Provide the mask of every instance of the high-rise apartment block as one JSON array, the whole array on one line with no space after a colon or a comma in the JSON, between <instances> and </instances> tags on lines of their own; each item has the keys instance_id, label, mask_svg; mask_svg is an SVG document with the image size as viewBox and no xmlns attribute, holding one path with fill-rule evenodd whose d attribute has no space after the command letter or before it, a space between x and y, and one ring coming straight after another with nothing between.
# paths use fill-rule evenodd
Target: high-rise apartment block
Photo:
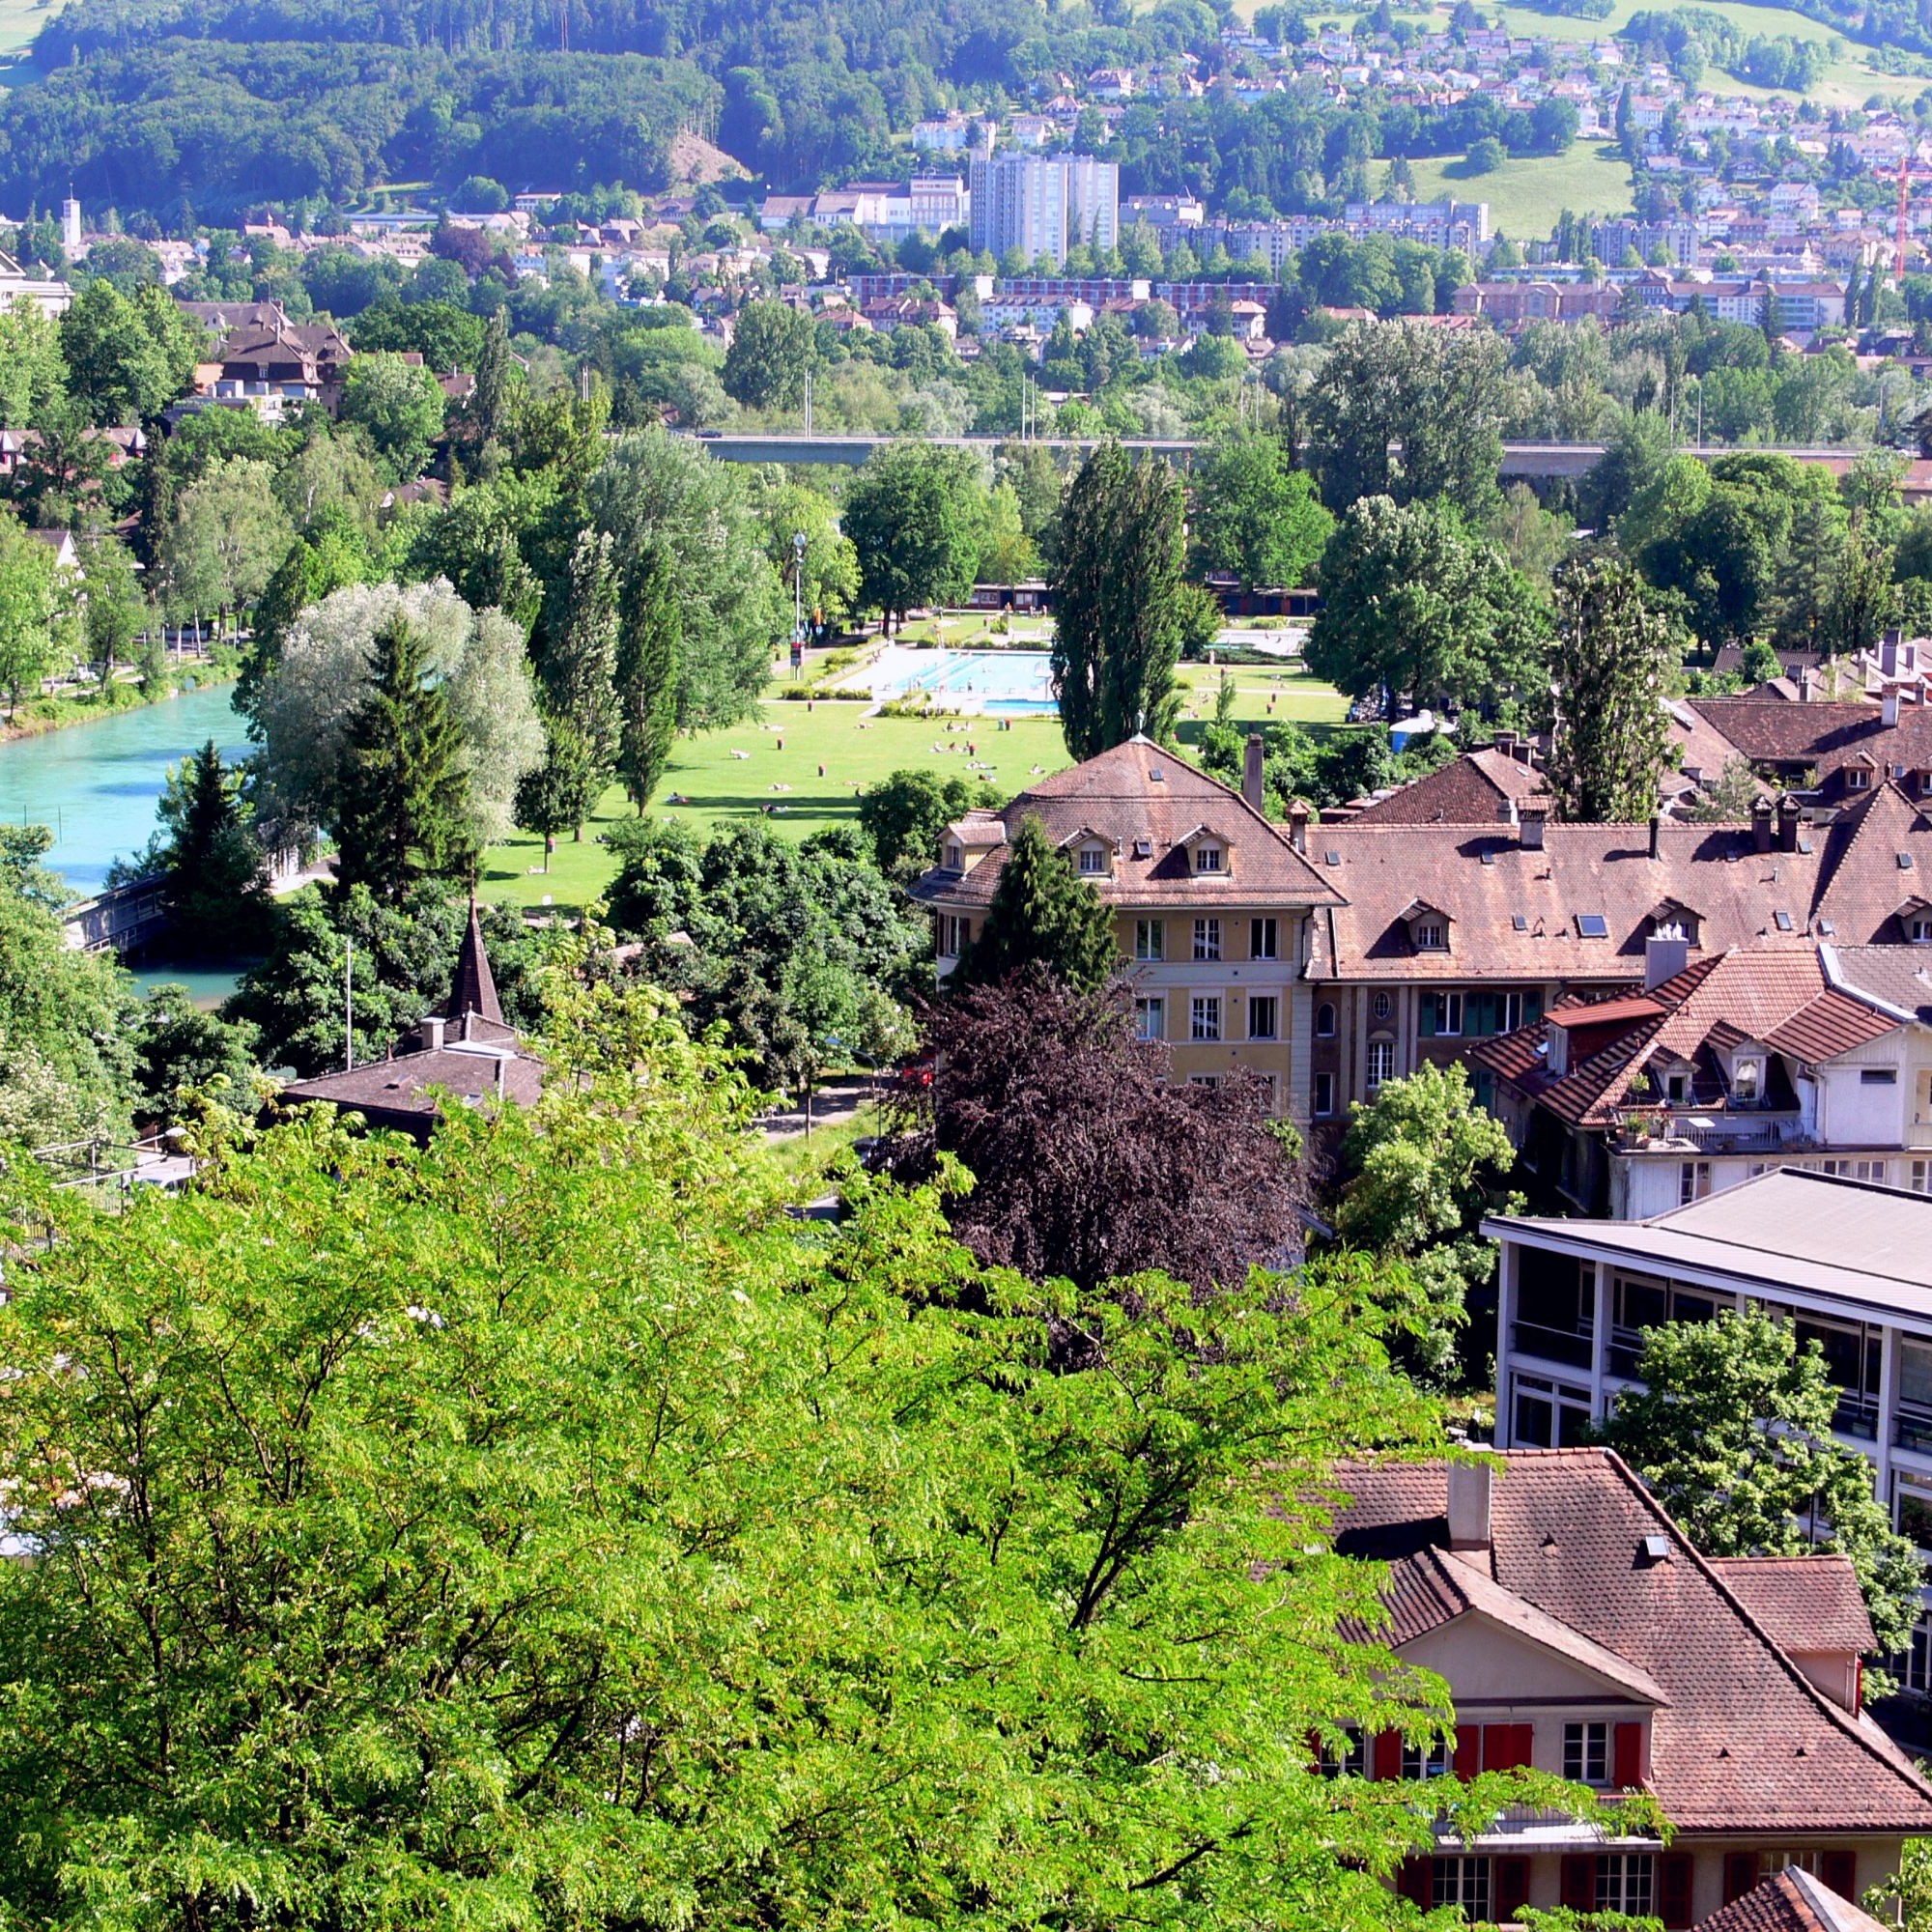
<instances>
[{"instance_id":1,"label":"high-rise apartment block","mask_svg":"<svg viewBox=\"0 0 1932 1932\"><path fill-rule=\"evenodd\" d=\"M1030 263L1043 257L1059 268L1071 245L1084 243L1110 250L1118 241L1118 166L1087 156L1010 154L974 159L971 168L972 245L1000 257L1016 248Z\"/></svg>"}]
</instances>

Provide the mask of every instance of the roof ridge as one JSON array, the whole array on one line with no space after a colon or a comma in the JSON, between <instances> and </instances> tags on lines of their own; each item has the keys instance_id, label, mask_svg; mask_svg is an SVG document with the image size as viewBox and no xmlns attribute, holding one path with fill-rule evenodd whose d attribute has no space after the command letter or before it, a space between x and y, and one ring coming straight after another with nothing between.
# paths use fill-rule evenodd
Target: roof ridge
<instances>
[{"instance_id":1,"label":"roof ridge","mask_svg":"<svg viewBox=\"0 0 1932 1932\"><path fill-rule=\"evenodd\" d=\"M1874 1746L1861 1725L1817 1689L1768 1633L1756 1617L1650 1490L1617 1452L1605 1446L1602 1452L1607 1464L1663 1525L1711 1582L1802 1694L1815 1709L1908 1787L1915 1783L1919 1800L1932 1804L1924 1780L1914 1776Z\"/></svg>"}]
</instances>

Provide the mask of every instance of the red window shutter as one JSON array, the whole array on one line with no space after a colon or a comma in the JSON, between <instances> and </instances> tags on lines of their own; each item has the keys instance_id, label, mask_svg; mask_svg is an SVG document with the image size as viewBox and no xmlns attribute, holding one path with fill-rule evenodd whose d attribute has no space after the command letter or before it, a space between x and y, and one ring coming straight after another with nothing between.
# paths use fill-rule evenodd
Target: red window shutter
<instances>
[{"instance_id":1,"label":"red window shutter","mask_svg":"<svg viewBox=\"0 0 1932 1932\"><path fill-rule=\"evenodd\" d=\"M1481 1727L1473 1725L1462 1725L1457 1728L1452 1763L1454 1774L1459 1779L1470 1779L1477 1776L1481 1768Z\"/></svg>"},{"instance_id":2,"label":"red window shutter","mask_svg":"<svg viewBox=\"0 0 1932 1932\"><path fill-rule=\"evenodd\" d=\"M1512 1754L1510 1763L1513 1768L1531 1769L1534 1732L1534 1725L1525 1723L1507 1726L1511 1736L1510 1747Z\"/></svg>"},{"instance_id":3,"label":"red window shutter","mask_svg":"<svg viewBox=\"0 0 1932 1932\"><path fill-rule=\"evenodd\" d=\"M1690 1927L1693 1921L1693 1889L1694 1862L1691 1855L1684 1853L1666 1853L1657 1859L1659 1913L1668 1932Z\"/></svg>"},{"instance_id":4,"label":"red window shutter","mask_svg":"<svg viewBox=\"0 0 1932 1932\"><path fill-rule=\"evenodd\" d=\"M1826 1887L1853 1903L1857 1903L1856 1854L1849 1849L1825 1851L1821 1860L1820 1877Z\"/></svg>"},{"instance_id":5,"label":"red window shutter","mask_svg":"<svg viewBox=\"0 0 1932 1932\"><path fill-rule=\"evenodd\" d=\"M1613 1727L1613 1783L1621 1789L1636 1789L1644 1783L1646 1776L1644 1725L1640 1722L1618 1722Z\"/></svg>"},{"instance_id":6,"label":"red window shutter","mask_svg":"<svg viewBox=\"0 0 1932 1932\"><path fill-rule=\"evenodd\" d=\"M1493 1901L1497 1922L1507 1922L1516 1918L1528 1902L1530 1862L1525 1856L1497 1857L1493 1863Z\"/></svg>"},{"instance_id":7,"label":"red window shutter","mask_svg":"<svg viewBox=\"0 0 1932 1932\"><path fill-rule=\"evenodd\" d=\"M1567 1910L1584 1913L1594 1912L1596 1905L1596 1858L1592 1855L1565 1855L1561 1861L1560 1875L1560 1904Z\"/></svg>"},{"instance_id":8,"label":"red window shutter","mask_svg":"<svg viewBox=\"0 0 1932 1932\"><path fill-rule=\"evenodd\" d=\"M1433 1861L1424 1858L1410 1858L1404 1861L1397 1874L1397 1889L1400 1895L1411 1901L1427 1912L1432 1907Z\"/></svg>"},{"instance_id":9,"label":"red window shutter","mask_svg":"<svg viewBox=\"0 0 1932 1932\"><path fill-rule=\"evenodd\" d=\"M1387 1731L1378 1735L1375 1740L1373 1758L1373 1776L1378 1780L1397 1780L1402 1776L1403 1741L1400 1732Z\"/></svg>"},{"instance_id":10,"label":"red window shutter","mask_svg":"<svg viewBox=\"0 0 1932 1932\"><path fill-rule=\"evenodd\" d=\"M1758 1858L1755 1853L1726 1853L1723 1863L1723 1903L1728 1905L1744 1895L1754 1888L1758 1879Z\"/></svg>"}]
</instances>

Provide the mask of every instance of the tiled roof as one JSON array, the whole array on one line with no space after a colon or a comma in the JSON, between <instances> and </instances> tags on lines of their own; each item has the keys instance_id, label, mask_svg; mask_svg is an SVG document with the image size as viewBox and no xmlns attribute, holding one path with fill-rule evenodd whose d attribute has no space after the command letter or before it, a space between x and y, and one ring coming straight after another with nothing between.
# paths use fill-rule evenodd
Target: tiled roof
<instances>
[{"instance_id":1,"label":"tiled roof","mask_svg":"<svg viewBox=\"0 0 1932 1932\"><path fill-rule=\"evenodd\" d=\"M1932 1792L1874 1723L1840 1710L1812 1687L1738 1596L1700 1555L1622 1462L1605 1449L1507 1453L1495 1480L1492 1511L1493 1581L1548 1617L1653 1679L1668 1700L1653 1714L1649 1785L1681 1835L1700 1833L1855 1831L1866 1834L1932 1832ZM1406 1577L1440 1564L1430 1545L1442 1539L1447 1479L1445 1464L1418 1466L1347 1465L1337 1475L1352 1500L1337 1518L1338 1548L1385 1561ZM1663 1537L1668 1554L1652 1560L1643 1547L1648 1537Z\"/></svg>"},{"instance_id":2,"label":"tiled roof","mask_svg":"<svg viewBox=\"0 0 1932 1932\"><path fill-rule=\"evenodd\" d=\"M1699 1069L1697 1106L1721 1109L1727 1097L1721 1074L1704 1051L1754 1040L1812 1065L1894 1031L1898 1021L1831 985L1819 949L1801 951L1734 951L1704 958L1644 995L1561 1005L1542 1020L1477 1046L1470 1057L1572 1124L1607 1125L1653 1061L1690 1062ZM1561 1076L1549 1073L1544 1044L1552 1026L1572 1035L1574 1062Z\"/></svg>"},{"instance_id":3,"label":"tiled roof","mask_svg":"<svg viewBox=\"0 0 1932 1932\"><path fill-rule=\"evenodd\" d=\"M1818 700L1805 703L1747 697L1691 698L1687 705L1753 762L1817 764L1827 756L1880 732L1881 709L1877 702Z\"/></svg>"},{"instance_id":4,"label":"tiled roof","mask_svg":"<svg viewBox=\"0 0 1932 1932\"><path fill-rule=\"evenodd\" d=\"M995 813L1010 838L1028 816L1037 816L1049 840L1057 845L1087 831L1113 841L1112 874L1090 880L1104 900L1115 905L1319 905L1335 903L1339 893L1293 845L1285 830L1270 823L1236 792L1143 738L1133 739L1066 771L1044 778ZM1001 843L965 874L944 867L928 870L910 889L917 900L970 908L990 904L1009 846ZM1207 827L1227 842L1227 868L1218 874L1196 872L1184 842ZM977 830L983 820L975 813L967 829Z\"/></svg>"},{"instance_id":5,"label":"tiled roof","mask_svg":"<svg viewBox=\"0 0 1932 1932\"><path fill-rule=\"evenodd\" d=\"M1889 1932L1882 1922L1830 1889L1801 1867L1791 1866L1768 1878L1702 1922L1701 1932Z\"/></svg>"},{"instance_id":6,"label":"tiled roof","mask_svg":"<svg viewBox=\"0 0 1932 1932\"><path fill-rule=\"evenodd\" d=\"M1348 823L1492 825L1506 815L1510 801L1545 794L1547 787L1542 772L1492 747L1467 753L1425 776L1394 789L1360 809Z\"/></svg>"},{"instance_id":7,"label":"tiled roof","mask_svg":"<svg viewBox=\"0 0 1932 1932\"><path fill-rule=\"evenodd\" d=\"M1750 827L1662 822L1654 829L1646 825L1548 824L1539 846L1525 846L1512 830L1349 823L1309 829L1309 857L1348 902L1321 921L1310 978L1375 980L1628 982L1642 978L1647 942L1660 910L1673 903L1695 912L1699 952L1806 946L1810 930L1845 946L1903 941L1900 909L1920 894L1932 902L1932 822L1895 783L1878 785L1825 828L1800 826L1796 850L1757 853ZM1457 922L1448 951L1415 953L1400 913L1418 896L1446 911ZM1579 922L1588 914L1605 920L1605 938L1585 938Z\"/></svg>"},{"instance_id":8,"label":"tiled roof","mask_svg":"<svg viewBox=\"0 0 1932 1932\"><path fill-rule=\"evenodd\" d=\"M295 1083L283 1090L283 1099L293 1103L323 1101L367 1114L378 1123L387 1123L387 1116L429 1119L437 1110L429 1089L443 1088L470 1103L490 1103L501 1095L528 1108L541 1096L545 1069L539 1061L507 1050L501 1055L447 1047L399 1055L395 1058Z\"/></svg>"},{"instance_id":9,"label":"tiled roof","mask_svg":"<svg viewBox=\"0 0 1932 1932\"><path fill-rule=\"evenodd\" d=\"M1772 1637L1788 1654L1833 1651L1864 1656L1877 1649L1874 1634L1851 1559L1844 1554L1825 1553L1809 1555L1711 1558L1711 1566Z\"/></svg>"},{"instance_id":10,"label":"tiled roof","mask_svg":"<svg viewBox=\"0 0 1932 1932\"><path fill-rule=\"evenodd\" d=\"M1835 965L1837 980L1846 986L1928 1023L1932 1023L1932 947L1883 945L1828 948L1828 956Z\"/></svg>"}]
</instances>

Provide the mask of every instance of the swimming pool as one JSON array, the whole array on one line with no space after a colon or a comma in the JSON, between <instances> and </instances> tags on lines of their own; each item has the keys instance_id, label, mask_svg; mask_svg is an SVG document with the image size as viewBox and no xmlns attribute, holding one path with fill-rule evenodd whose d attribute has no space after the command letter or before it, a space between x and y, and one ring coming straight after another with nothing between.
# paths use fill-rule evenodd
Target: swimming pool
<instances>
[{"instance_id":1,"label":"swimming pool","mask_svg":"<svg viewBox=\"0 0 1932 1932\"><path fill-rule=\"evenodd\" d=\"M949 708L994 715L1052 715L1058 711L1051 688L1048 653L1021 651L978 651L890 645L861 674L876 698L895 698L923 691Z\"/></svg>"}]
</instances>

